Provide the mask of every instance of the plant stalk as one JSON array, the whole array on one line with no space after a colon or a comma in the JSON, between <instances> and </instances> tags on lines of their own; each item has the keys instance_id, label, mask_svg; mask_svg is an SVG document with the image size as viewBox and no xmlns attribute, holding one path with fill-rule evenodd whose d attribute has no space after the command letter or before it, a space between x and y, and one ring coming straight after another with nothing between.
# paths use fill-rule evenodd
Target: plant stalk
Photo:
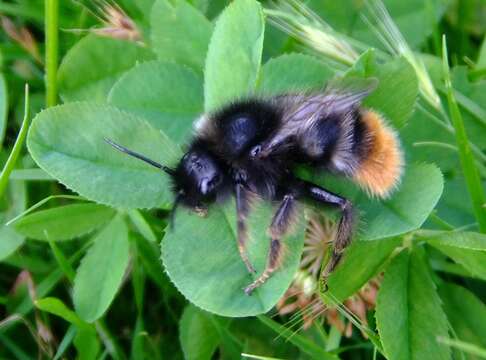
<instances>
[{"instance_id":1,"label":"plant stalk","mask_svg":"<svg viewBox=\"0 0 486 360\"><path fill-rule=\"evenodd\" d=\"M46 40L45 38L46 45L45 58L45 68L46 106L49 107L57 105L57 78L58 56L58 28L59 4L58 0L46 0L45 5L45 32Z\"/></svg>"}]
</instances>

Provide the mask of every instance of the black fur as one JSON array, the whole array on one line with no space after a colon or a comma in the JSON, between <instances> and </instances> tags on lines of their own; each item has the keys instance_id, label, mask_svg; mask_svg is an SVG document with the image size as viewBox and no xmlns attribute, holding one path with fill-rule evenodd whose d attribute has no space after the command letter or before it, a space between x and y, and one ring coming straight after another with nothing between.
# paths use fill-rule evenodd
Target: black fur
<instances>
[{"instance_id":1,"label":"black fur","mask_svg":"<svg viewBox=\"0 0 486 360\"><path fill-rule=\"evenodd\" d=\"M268 201L279 201L280 205L270 230L272 240L271 255L265 271L245 290L248 294L263 283L276 268L281 252L280 237L284 236L292 219L291 215L295 200L309 199L338 207L343 213L339 226L336 246L328 270L336 266L344 249L350 242L353 221L351 204L345 199L295 177L292 170L297 164L306 163L325 169L333 160L346 169L346 161L355 162L364 156L362 149L366 135L366 130L360 119L357 101L367 93L360 95L347 94L340 98L331 92L309 98L297 95L284 95L269 99L252 99L235 102L214 113L206 116L185 154L173 170L149 161L142 156L113 143L117 148L164 170L171 176L176 200L174 208L179 204L196 209L203 209L216 201L222 201L230 194L237 196L238 226L238 245L241 256L249 271L254 271L245 251L246 233L246 219L249 208L248 195L252 193ZM350 164L348 168L352 169L357 164ZM337 103L335 112L332 105Z\"/></svg>"},{"instance_id":2,"label":"black fur","mask_svg":"<svg viewBox=\"0 0 486 360\"><path fill-rule=\"evenodd\" d=\"M365 125L361 119L361 114L357 109L355 112L356 121L354 122L353 141L353 153L362 160L365 157L369 148L369 145L367 141L367 130Z\"/></svg>"}]
</instances>

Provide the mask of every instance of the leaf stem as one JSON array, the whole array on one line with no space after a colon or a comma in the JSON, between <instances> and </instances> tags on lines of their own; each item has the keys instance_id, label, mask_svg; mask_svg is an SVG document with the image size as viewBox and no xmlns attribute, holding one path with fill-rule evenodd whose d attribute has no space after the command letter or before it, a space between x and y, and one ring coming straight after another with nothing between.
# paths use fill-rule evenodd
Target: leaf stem
<instances>
[{"instance_id":1,"label":"leaf stem","mask_svg":"<svg viewBox=\"0 0 486 360\"><path fill-rule=\"evenodd\" d=\"M46 104L48 108L57 104L57 78L58 56L58 28L59 4L58 0L46 0L45 5L45 18L46 52L45 69L46 73L45 77L46 97Z\"/></svg>"},{"instance_id":2,"label":"leaf stem","mask_svg":"<svg viewBox=\"0 0 486 360\"><path fill-rule=\"evenodd\" d=\"M442 60L443 64L443 71L447 93L448 104L452 122L455 132L456 140L459 152L460 161L468 190L473 206L473 211L478 223L481 232L486 234L486 200L484 192L471 150L460 111L454 96L450 75L448 61L446 38L443 35L443 56Z\"/></svg>"},{"instance_id":3,"label":"leaf stem","mask_svg":"<svg viewBox=\"0 0 486 360\"><path fill-rule=\"evenodd\" d=\"M9 177L15 166L18 157L22 149L23 144L25 140L30 123L30 119L29 92L29 88L26 83L25 90L25 99L24 118L18 135L12 150L2 171L0 175L0 198L2 197L8 184Z\"/></svg>"}]
</instances>

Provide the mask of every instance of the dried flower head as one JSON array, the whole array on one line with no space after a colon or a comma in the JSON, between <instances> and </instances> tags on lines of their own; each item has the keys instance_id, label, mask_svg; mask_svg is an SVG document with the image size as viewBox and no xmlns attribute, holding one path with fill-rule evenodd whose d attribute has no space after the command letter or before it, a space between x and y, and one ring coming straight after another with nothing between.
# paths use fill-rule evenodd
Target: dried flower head
<instances>
[{"instance_id":1,"label":"dried flower head","mask_svg":"<svg viewBox=\"0 0 486 360\"><path fill-rule=\"evenodd\" d=\"M11 19L5 16L0 16L0 21L2 28L9 37L20 45L24 49L40 64L42 64L42 58L39 51L37 43L31 32L24 26L20 27L15 24Z\"/></svg>"},{"instance_id":2,"label":"dried flower head","mask_svg":"<svg viewBox=\"0 0 486 360\"><path fill-rule=\"evenodd\" d=\"M304 250L299 270L294 278L290 287L277 304L277 310L280 315L287 315L291 314L295 317L302 316L302 329L308 329L314 321L325 321L330 325L335 327L344 335L348 337L352 336L352 323L344 320L337 308L328 308L322 301L318 293L318 286L319 272L330 244L334 241L337 229L337 224L325 216L318 214L312 214L309 219L304 242ZM366 326L367 322L366 311L375 308L377 292L379 288L379 279L374 279L369 282L357 293L344 302L344 307L350 311ZM367 335L362 331L363 337Z\"/></svg>"},{"instance_id":3,"label":"dried flower head","mask_svg":"<svg viewBox=\"0 0 486 360\"><path fill-rule=\"evenodd\" d=\"M301 268L306 270L317 279L325 255L330 245L335 239L337 231L337 227L335 223L325 216L314 213L310 217L306 231L306 235L304 241L304 247L303 254L300 266Z\"/></svg>"},{"instance_id":4,"label":"dried flower head","mask_svg":"<svg viewBox=\"0 0 486 360\"><path fill-rule=\"evenodd\" d=\"M89 29L90 30L78 29L70 29L71 32L83 32L87 31L97 35L117 39L137 42L142 44L142 34L137 25L115 1L111 0L93 0L93 4L94 10L81 3L78 3L82 6L98 19L102 26Z\"/></svg>"},{"instance_id":5,"label":"dried flower head","mask_svg":"<svg viewBox=\"0 0 486 360\"><path fill-rule=\"evenodd\" d=\"M117 39L133 41L137 42L142 40L141 33L136 24L124 11L119 5L114 2L109 3L108 1L100 0L98 2L98 7L99 17L104 26L100 28L92 29L93 32L99 35L110 37Z\"/></svg>"}]
</instances>

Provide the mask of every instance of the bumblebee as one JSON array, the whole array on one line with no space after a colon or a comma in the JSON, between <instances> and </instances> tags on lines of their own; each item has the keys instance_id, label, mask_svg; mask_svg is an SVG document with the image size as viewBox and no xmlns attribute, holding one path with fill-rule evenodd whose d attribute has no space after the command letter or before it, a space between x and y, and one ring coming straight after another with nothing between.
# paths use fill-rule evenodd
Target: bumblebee
<instances>
[{"instance_id":1,"label":"bumblebee","mask_svg":"<svg viewBox=\"0 0 486 360\"><path fill-rule=\"evenodd\" d=\"M352 203L343 197L298 177L295 173L296 166L305 165L318 172L330 172L348 177L372 196L385 199L399 182L403 163L399 141L396 134L381 115L371 109L362 108L361 103L376 87L376 81L371 79L356 85L349 81L343 85L329 84L323 91L310 93L291 93L268 97L252 97L235 101L218 110L201 116L195 123L195 134L184 155L173 168L159 164L108 139L104 139L120 151L144 161L164 171L171 177L175 201L172 215L180 204L203 214L211 203L225 201L230 195L235 197L237 217L237 246L242 259L250 273L256 272L249 259L246 250L247 236L247 218L251 208L251 199L255 197L278 204L269 228L270 246L266 267L260 275L243 290L248 295L267 280L278 268L283 256L281 239L289 230L295 218L297 202L307 200L336 207L342 212L330 260L321 275L324 279L338 264L346 248L351 241L355 217Z\"/></svg>"}]
</instances>

